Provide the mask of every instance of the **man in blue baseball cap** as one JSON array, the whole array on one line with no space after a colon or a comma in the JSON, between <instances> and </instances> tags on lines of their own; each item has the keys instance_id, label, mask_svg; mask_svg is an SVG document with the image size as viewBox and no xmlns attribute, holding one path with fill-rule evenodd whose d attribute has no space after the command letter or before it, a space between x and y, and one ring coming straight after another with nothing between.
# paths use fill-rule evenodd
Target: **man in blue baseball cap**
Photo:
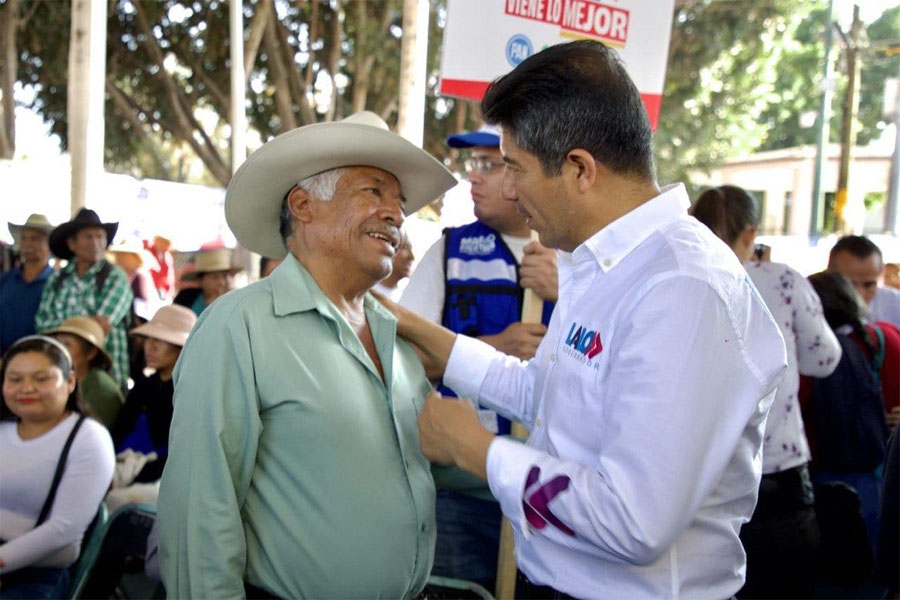
<instances>
[{"instance_id":1,"label":"man in blue baseball cap","mask_svg":"<svg viewBox=\"0 0 900 600\"><path fill-rule=\"evenodd\" d=\"M464 150L467 156L464 162L477 220L464 226L446 229L443 236L426 253L411 277L400 303L419 314L456 332L479 338L502 351L525 360L532 358L545 332L557 294L557 254L529 237L531 232L515 203L505 200L502 190L504 166L498 129L483 126L480 130L453 134L447 140L449 147ZM438 490L436 509L437 525L437 542L433 574L473 580L488 588L494 587L501 518L501 511L485 485L466 493ZM542 323L521 323L521 307L524 287L533 289L544 302ZM510 434L510 421L491 410L479 410L481 421L490 430L499 435ZM442 385L440 391L446 396L456 395Z\"/></svg>"}]
</instances>

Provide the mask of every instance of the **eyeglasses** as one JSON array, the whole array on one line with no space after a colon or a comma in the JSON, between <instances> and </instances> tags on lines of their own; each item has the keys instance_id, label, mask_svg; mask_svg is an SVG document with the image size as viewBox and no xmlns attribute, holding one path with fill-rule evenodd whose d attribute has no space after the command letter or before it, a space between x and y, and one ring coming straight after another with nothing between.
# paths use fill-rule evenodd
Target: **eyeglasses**
<instances>
[{"instance_id":1,"label":"eyeglasses","mask_svg":"<svg viewBox=\"0 0 900 600\"><path fill-rule=\"evenodd\" d=\"M505 167L504 163L496 163L486 158L468 158L463 164L466 175L470 175L476 171L482 174L489 174L494 172L499 169Z\"/></svg>"}]
</instances>

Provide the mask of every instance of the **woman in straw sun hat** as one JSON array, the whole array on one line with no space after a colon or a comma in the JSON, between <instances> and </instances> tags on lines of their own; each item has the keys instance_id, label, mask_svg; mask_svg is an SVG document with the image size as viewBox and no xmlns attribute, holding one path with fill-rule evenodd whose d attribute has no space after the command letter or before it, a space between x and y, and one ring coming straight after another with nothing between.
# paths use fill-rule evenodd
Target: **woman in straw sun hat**
<instances>
[{"instance_id":1,"label":"woman in straw sun hat","mask_svg":"<svg viewBox=\"0 0 900 600\"><path fill-rule=\"evenodd\" d=\"M149 322L131 330L132 335L142 336L147 366L155 370L151 376L137 379L111 432L117 453L128 449L145 454L156 452L158 459L147 463L135 478L135 482L149 482L158 480L161 476L168 452L168 433L173 411L172 399L174 392L172 373L181 351L196 320L195 314L187 308L175 305L161 307Z\"/></svg>"},{"instance_id":2,"label":"woman in straw sun hat","mask_svg":"<svg viewBox=\"0 0 900 600\"><path fill-rule=\"evenodd\" d=\"M104 347L106 336L101 326L93 319L87 316L75 316L65 320L59 327L46 332L60 341L69 351L72 356L75 374L81 389L82 399L91 415L107 427L111 428L122 406L124 400L120 386L108 373L113 359Z\"/></svg>"},{"instance_id":3,"label":"woman in straw sun hat","mask_svg":"<svg viewBox=\"0 0 900 600\"><path fill-rule=\"evenodd\" d=\"M198 316L216 299L233 288L233 276L242 269L231 264L231 251L225 248L205 251L197 254L194 260L194 269L180 277L182 282L199 282L199 288L189 288L181 291L174 300L175 304L188 307Z\"/></svg>"}]
</instances>

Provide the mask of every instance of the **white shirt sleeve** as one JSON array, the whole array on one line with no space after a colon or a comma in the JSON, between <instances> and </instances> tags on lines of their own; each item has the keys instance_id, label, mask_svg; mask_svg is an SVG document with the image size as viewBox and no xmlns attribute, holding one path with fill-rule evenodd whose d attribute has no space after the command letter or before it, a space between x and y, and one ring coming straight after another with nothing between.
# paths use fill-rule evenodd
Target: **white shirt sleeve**
<instances>
[{"instance_id":1,"label":"white shirt sleeve","mask_svg":"<svg viewBox=\"0 0 900 600\"><path fill-rule=\"evenodd\" d=\"M534 395L533 391L536 372L536 368L528 368L531 363L539 364L541 351L539 346L538 353L533 361L524 361L501 352L481 340L458 334L452 348L444 374L443 382L461 397L477 399L510 420L518 421L530 430L534 420ZM490 377L498 378L494 385L484 385L485 380Z\"/></svg>"},{"instance_id":2,"label":"white shirt sleeve","mask_svg":"<svg viewBox=\"0 0 900 600\"><path fill-rule=\"evenodd\" d=\"M900 328L900 291L887 287L882 286L877 289L870 308L873 321L886 321Z\"/></svg>"},{"instance_id":3,"label":"white shirt sleeve","mask_svg":"<svg viewBox=\"0 0 900 600\"><path fill-rule=\"evenodd\" d=\"M797 365L800 373L807 376L822 378L828 376L836 369L842 354L841 346L825 318L820 299L807 279L790 268L787 272L792 275L794 288L793 301L795 302L793 327L796 338Z\"/></svg>"},{"instance_id":4,"label":"white shirt sleeve","mask_svg":"<svg viewBox=\"0 0 900 600\"><path fill-rule=\"evenodd\" d=\"M752 455L737 448L760 443L766 415L786 366L783 338L769 334L776 329L767 311L750 311L739 326L749 339L739 336L720 299L704 281L679 277L657 284L621 318L622 328L609 343L610 364L604 390L598 390L589 378L581 383L584 401L603 402L602 420L581 419L576 428L554 429L554 421L567 417L553 414L553 405L539 405L531 436L549 436L553 446L567 448L583 439L600 440L600 453L586 462L567 460L530 446L502 439L493 440L488 452L487 467L489 486L505 514L526 537L545 536L562 545L615 562L649 565L671 546L691 522L699 507L719 484L734 456ZM461 363L467 363L469 383L464 385L484 404L530 411L531 398L514 398L518 394L530 395L534 388L524 383L534 366L513 365L497 354L486 368L477 368L478 355L463 356L469 343L460 335L450 358L456 377L462 376ZM670 299L677 298L692 309L673 320ZM762 471L758 454L754 470ZM547 396L560 393L548 387ZM748 426L755 434L746 436Z\"/></svg>"},{"instance_id":5,"label":"white shirt sleeve","mask_svg":"<svg viewBox=\"0 0 900 600\"><path fill-rule=\"evenodd\" d=\"M106 429L94 420L88 418L82 425L71 445L65 470L59 484L53 506L46 520L39 526L0 546L0 559L6 564L0 569L0 573L8 573L24 567L35 565L55 552L79 541L95 515L111 483L115 464L115 458L112 441Z\"/></svg>"},{"instance_id":6,"label":"white shirt sleeve","mask_svg":"<svg viewBox=\"0 0 900 600\"><path fill-rule=\"evenodd\" d=\"M440 323L442 319L445 289L444 268L444 254L445 236L443 236L429 248L412 274L399 302L403 306L435 323Z\"/></svg>"}]
</instances>

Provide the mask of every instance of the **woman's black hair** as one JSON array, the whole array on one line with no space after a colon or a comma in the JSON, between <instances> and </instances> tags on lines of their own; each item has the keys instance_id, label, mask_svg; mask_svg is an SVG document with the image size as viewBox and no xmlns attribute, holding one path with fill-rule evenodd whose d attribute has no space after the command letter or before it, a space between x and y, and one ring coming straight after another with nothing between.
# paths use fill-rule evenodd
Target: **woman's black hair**
<instances>
[{"instance_id":1,"label":"woman's black hair","mask_svg":"<svg viewBox=\"0 0 900 600\"><path fill-rule=\"evenodd\" d=\"M17 355L29 352L37 352L47 357L51 363L62 371L63 377L67 379L73 368L70 355L63 345L54 339L44 336L28 336L17 341L4 353L0 367L0 386L5 381L6 371L11 359ZM77 383L68 397L65 410L81 414L79 385ZM0 420L17 420L20 418L8 408L4 399L0 404Z\"/></svg>"},{"instance_id":2,"label":"woman's black hair","mask_svg":"<svg viewBox=\"0 0 900 600\"><path fill-rule=\"evenodd\" d=\"M748 192L738 186L724 185L704 190L697 199L690 210L690 214L708 227L721 239L728 245L733 247L739 236L750 226L757 226L759 220L757 200Z\"/></svg>"},{"instance_id":3,"label":"woman's black hair","mask_svg":"<svg viewBox=\"0 0 900 600\"><path fill-rule=\"evenodd\" d=\"M863 305L853 286L848 279L836 271L826 270L809 276L808 279L822 302L825 317L830 327L834 330L845 325L849 325L866 347L872 357L879 350L868 334L864 326L863 319L865 312Z\"/></svg>"}]
</instances>

